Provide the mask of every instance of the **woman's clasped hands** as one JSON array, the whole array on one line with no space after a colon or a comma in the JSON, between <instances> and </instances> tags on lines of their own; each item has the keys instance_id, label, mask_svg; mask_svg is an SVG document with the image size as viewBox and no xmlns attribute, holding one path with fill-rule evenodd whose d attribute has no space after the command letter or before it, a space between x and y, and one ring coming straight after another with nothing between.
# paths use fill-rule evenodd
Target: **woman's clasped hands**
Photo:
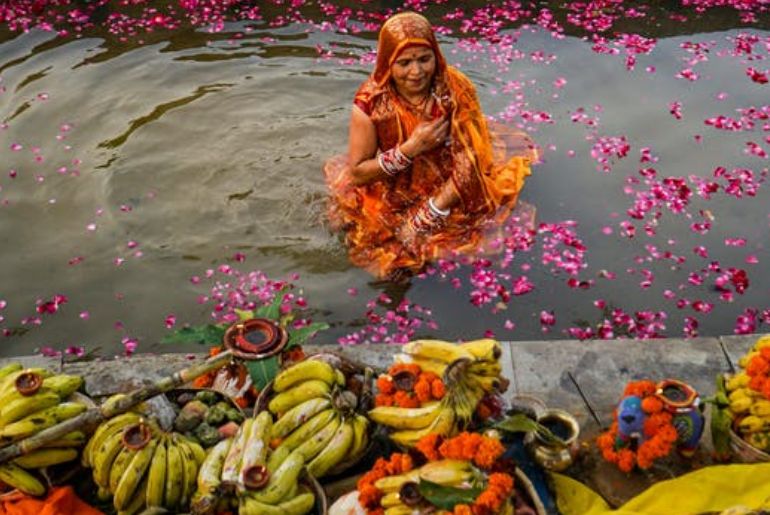
<instances>
[{"instance_id":1,"label":"woman's clasped hands","mask_svg":"<svg viewBox=\"0 0 770 515\"><path fill-rule=\"evenodd\" d=\"M444 145L449 136L450 125L448 116L445 115L429 122L422 122L416 126L409 138L404 143L400 145L400 150L411 159L420 154L432 150L440 145Z\"/></svg>"}]
</instances>

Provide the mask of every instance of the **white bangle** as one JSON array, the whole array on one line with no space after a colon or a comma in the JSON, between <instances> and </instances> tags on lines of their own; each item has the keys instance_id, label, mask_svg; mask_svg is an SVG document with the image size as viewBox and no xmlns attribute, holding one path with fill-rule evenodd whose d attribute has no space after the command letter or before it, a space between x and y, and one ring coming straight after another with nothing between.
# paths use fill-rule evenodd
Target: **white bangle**
<instances>
[{"instance_id":1,"label":"white bangle","mask_svg":"<svg viewBox=\"0 0 770 515\"><path fill-rule=\"evenodd\" d=\"M447 208L443 210L439 209L436 205L432 196L428 201L428 205L431 211L438 216L443 217L447 217L451 212L451 208Z\"/></svg>"}]
</instances>

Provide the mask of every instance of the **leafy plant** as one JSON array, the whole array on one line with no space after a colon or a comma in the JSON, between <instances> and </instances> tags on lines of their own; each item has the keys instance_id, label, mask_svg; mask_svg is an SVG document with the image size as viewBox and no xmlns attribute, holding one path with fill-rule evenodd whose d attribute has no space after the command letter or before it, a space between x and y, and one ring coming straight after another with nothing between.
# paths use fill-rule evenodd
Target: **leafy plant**
<instances>
[{"instance_id":1,"label":"leafy plant","mask_svg":"<svg viewBox=\"0 0 770 515\"><path fill-rule=\"evenodd\" d=\"M465 488L459 488L441 485L433 482L421 479L418 484L418 489L421 495L430 503L440 509L445 510L452 511L457 504L473 504L477 497L483 492L482 488L475 487Z\"/></svg>"},{"instance_id":2,"label":"leafy plant","mask_svg":"<svg viewBox=\"0 0 770 515\"><path fill-rule=\"evenodd\" d=\"M495 424L496 428L504 431L513 433L522 432L534 432L543 443L550 446L561 446L565 445L564 441L552 433L552 431L542 424L522 413L517 413Z\"/></svg>"}]
</instances>

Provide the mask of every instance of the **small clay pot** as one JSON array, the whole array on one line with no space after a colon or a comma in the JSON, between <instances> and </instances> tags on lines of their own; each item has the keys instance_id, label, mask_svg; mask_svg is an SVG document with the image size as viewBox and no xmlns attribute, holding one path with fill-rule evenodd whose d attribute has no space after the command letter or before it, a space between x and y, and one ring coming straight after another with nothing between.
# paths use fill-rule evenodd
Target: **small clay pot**
<instances>
[{"instance_id":1,"label":"small clay pot","mask_svg":"<svg viewBox=\"0 0 770 515\"><path fill-rule=\"evenodd\" d=\"M152 432L150 427L144 422L140 422L124 429L122 437L122 442L125 447L132 450L139 450L145 447L152 439Z\"/></svg>"},{"instance_id":2,"label":"small clay pot","mask_svg":"<svg viewBox=\"0 0 770 515\"><path fill-rule=\"evenodd\" d=\"M14 384L17 391L24 396L31 396L38 392L43 383L43 379L42 375L36 372L22 372L16 379Z\"/></svg>"},{"instance_id":3,"label":"small clay pot","mask_svg":"<svg viewBox=\"0 0 770 515\"><path fill-rule=\"evenodd\" d=\"M286 330L270 319L262 318L254 318L233 324L226 330L223 343L226 348L232 351L233 355L245 360L256 360L270 357L282 352L288 341L288 334Z\"/></svg>"}]
</instances>

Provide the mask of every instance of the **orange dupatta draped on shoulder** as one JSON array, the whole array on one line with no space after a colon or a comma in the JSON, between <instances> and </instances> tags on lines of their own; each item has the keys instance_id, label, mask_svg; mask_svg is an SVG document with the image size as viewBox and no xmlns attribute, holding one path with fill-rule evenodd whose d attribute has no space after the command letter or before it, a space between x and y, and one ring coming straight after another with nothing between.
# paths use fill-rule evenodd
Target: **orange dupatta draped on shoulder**
<instances>
[{"instance_id":1,"label":"orange dupatta draped on shoulder","mask_svg":"<svg viewBox=\"0 0 770 515\"><path fill-rule=\"evenodd\" d=\"M483 225L493 219L502 220L514 206L525 179L531 173L529 166L534 150L525 134L508 131L508 141L491 135L477 98L474 86L466 76L446 63L428 19L415 13L400 13L387 20L380 31L375 71L358 89L353 102L366 113L375 125L379 151L385 151L405 141L419 123L447 114L451 121L449 143L415 158L410 168L395 175L357 188L351 184L345 156L337 156L327 162L324 171L331 194L329 217L333 228L345 231L351 261L379 277L386 277L397 269L421 270L426 263L454 252L473 252L480 243ZM397 93L391 81L391 66L405 48L415 45L426 46L433 50L436 60L429 112L417 113ZM425 239L415 253L408 252L395 237L394 232L415 209L434 195L449 180L460 199L459 205L454 206L445 228ZM525 139L529 150L515 156L506 155L512 145L521 146Z\"/></svg>"}]
</instances>

